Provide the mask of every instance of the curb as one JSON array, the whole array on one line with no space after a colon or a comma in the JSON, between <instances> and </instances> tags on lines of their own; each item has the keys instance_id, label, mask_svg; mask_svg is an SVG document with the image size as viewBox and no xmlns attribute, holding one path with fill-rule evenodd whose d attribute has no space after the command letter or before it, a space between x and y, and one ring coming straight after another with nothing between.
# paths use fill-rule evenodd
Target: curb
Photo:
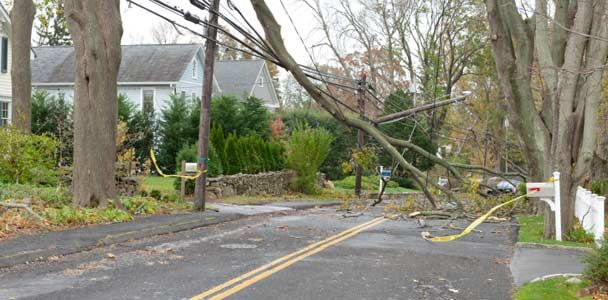
<instances>
[{"instance_id":1,"label":"curb","mask_svg":"<svg viewBox=\"0 0 608 300\"><path fill-rule=\"evenodd\" d=\"M266 212L253 215L241 214L236 213L210 216L203 216L193 220L168 222L139 229L101 236L87 240L78 239L61 244L55 244L43 249L31 249L3 256L0 256L0 268L6 268L22 264L27 264L31 262L43 261L52 256L63 256L91 250L95 248L115 244L126 242L130 240L140 239L148 237L173 233L225 223L254 216L266 215L270 215L276 212ZM290 208L294 210L302 210L311 209L317 207L326 207L339 205L342 203L337 201L320 202L310 203L312 202L292 202L294 203L284 202L268 203L267 206L272 206ZM85 228L76 228L63 231L51 232L47 234L67 234L80 230L88 230ZM93 226L87 229L92 231ZM106 224L110 226L114 224Z\"/></svg>"},{"instance_id":2,"label":"curb","mask_svg":"<svg viewBox=\"0 0 608 300\"><path fill-rule=\"evenodd\" d=\"M144 229L125 232L113 235L107 235L98 239L70 245L62 245L58 247L54 245L46 249L37 249L20 252L5 256L0 256L0 268L5 268L37 261L42 261L52 256L63 256L91 250L98 247L121 243L131 240L172 233L215 225L248 217L249 216L233 214L215 217L207 217L197 220L178 223L169 223Z\"/></svg>"},{"instance_id":3,"label":"curb","mask_svg":"<svg viewBox=\"0 0 608 300\"><path fill-rule=\"evenodd\" d=\"M573 273L556 273L558 274L553 274L547 275L540 277L538 277L528 282L528 283L532 283L545 280L559 277L568 278L577 277L581 277L582 275L583 274Z\"/></svg>"},{"instance_id":4,"label":"curb","mask_svg":"<svg viewBox=\"0 0 608 300\"><path fill-rule=\"evenodd\" d=\"M303 201L299 202L280 202L268 203L263 206L270 206L290 208L296 210L304 210L316 208L327 207L338 206L343 203L340 201L322 201L312 202Z\"/></svg>"},{"instance_id":5,"label":"curb","mask_svg":"<svg viewBox=\"0 0 608 300\"><path fill-rule=\"evenodd\" d=\"M583 253L588 253L592 251L594 249L585 247L568 246L552 244L546 244L526 242L517 242L516 244L515 242L515 247L520 248L526 248L547 249L558 250L571 251Z\"/></svg>"}]
</instances>

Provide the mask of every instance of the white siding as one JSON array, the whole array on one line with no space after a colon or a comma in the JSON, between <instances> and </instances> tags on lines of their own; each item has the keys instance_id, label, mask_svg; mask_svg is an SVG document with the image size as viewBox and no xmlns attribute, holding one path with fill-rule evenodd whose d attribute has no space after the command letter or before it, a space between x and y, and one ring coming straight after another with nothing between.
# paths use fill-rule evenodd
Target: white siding
<instances>
[{"instance_id":1,"label":"white siding","mask_svg":"<svg viewBox=\"0 0 608 300\"><path fill-rule=\"evenodd\" d=\"M158 112L167 106L170 99L170 95L174 92L174 88L166 85L158 86L150 85L152 86L132 86L122 85L118 87L118 94L126 95L131 102L141 109L143 101L143 90L155 90L154 99L154 107L156 112ZM48 94L57 98L62 92L65 100L70 103L73 103L74 97L74 93L73 86L56 86L52 87L48 86L34 86L33 90L43 90L49 93Z\"/></svg>"},{"instance_id":2,"label":"white siding","mask_svg":"<svg viewBox=\"0 0 608 300\"><path fill-rule=\"evenodd\" d=\"M0 73L0 95L4 98L12 98L12 94L11 71L11 58L12 56L10 42L9 38L8 53L8 58L7 73ZM8 37L8 33L3 25L0 31L0 36Z\"/></svg>"}]
</instances>

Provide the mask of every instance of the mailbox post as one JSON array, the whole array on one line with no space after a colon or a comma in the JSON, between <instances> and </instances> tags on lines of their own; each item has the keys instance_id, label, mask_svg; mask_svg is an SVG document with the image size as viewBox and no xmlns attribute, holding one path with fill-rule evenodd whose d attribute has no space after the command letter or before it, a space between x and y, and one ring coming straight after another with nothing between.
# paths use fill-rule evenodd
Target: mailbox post
<instances>
[{"instance_id":1,"label":"mailbox post","mask_svg":"<svg viewBox=\"0 0 608 300\"><path fill-rule=\"evenodd\" d=\"M552 182L526 183L527 193L531 195L528 197L538 198L542 201L547 203L555 215L555 230L556 240L562 241L561 207L560 182L560 172L554 172Z\"/></svg>"}]
</instances>

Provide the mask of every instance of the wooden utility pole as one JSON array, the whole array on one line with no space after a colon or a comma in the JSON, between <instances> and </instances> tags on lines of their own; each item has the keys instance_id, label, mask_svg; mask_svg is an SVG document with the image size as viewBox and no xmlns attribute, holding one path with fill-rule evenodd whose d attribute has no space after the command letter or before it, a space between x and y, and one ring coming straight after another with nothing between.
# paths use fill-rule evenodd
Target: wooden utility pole
<instances>
[{"instance_id":1,"label":"wooden utility pole","mask_svg":"<svg viewBox=\"0 0 608 300\"><path fill-rule=\"evenodd\" d=\"M366 74L362 73L360 79L358 83L358 95L357 106L362 119L365 115L365 99L364 101L365 94L366 78ZM358 163L356 166L355 191L355 195L358 197L362 196L361 195L361 184L362 170L361 166ZM364 139L364 131L358 128L357 141L357 149L360 150L363 148L365 140Z\"/></svg>"},{"instance_id":2,"label":"wooden utility pole","mask_svg":"<svg viewBox=\"0 0 608 300\"><path fill-rule=\"evenodd\" d=\"M209 20L210 26L208 26L206 31L205 56L202 94L199 127L198 156L197 158L199 170L203 171L207 170L209 137L210 133L211 103L215 55L217 48L216 42L217 36L218 17L217 12L219 12L220 0L213 0L213 11L209 11ZM196 179L195 194L195 209L205 211L206 193L206 172Z\"/></svg>"}]
</instances>

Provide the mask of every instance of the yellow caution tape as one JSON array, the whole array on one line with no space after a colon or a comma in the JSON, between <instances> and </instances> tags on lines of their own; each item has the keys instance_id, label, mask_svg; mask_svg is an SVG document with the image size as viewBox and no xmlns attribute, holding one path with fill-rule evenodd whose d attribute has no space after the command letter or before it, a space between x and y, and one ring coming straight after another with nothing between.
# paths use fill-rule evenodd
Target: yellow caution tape
<instances>
[{"instance_id":1,"label":"yellow caution tape","mask_svg":"<svg viewBox=\"0 0 608 300\"><path fill-rule=\"evenodd\" d=\"M150 156L153 163L159 175L163 177L179 178L183 178L188 180L192 180L196 179L206 173L206 171L201 171L199 170L197 174L193 176L179 175L167 175L162 172L159 167L157 163L157 162L153 149L150 149Z\"/></svg>"},{"instance_id":2,"label":"yellow caution tape","mask_svg":"<svg viewBox=\"0 0 608 300\"><path fill-rule=\"evenodd\" d=\"M496 206L491 209L485 214L481 216L474 221L468 226L460 233L455 235L444 236L438 237L430 237L423 234L422 237L426 240L434 242L446 242L455 240L464 236L468 234L474 230L478 226L482 223L489 217L497 210L507 205L517 201L523 199L533 193L535 192L517 197L511 200Z\"/></svg>"}]
</instances>

